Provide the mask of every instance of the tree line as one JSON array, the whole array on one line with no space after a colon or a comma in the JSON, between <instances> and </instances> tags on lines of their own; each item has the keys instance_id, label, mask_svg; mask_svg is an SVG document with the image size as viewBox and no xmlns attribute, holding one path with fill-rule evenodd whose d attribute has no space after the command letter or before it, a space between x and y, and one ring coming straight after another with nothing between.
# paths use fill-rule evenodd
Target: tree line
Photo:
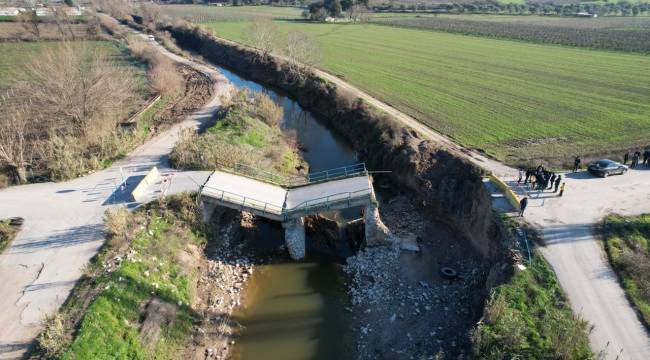
<instances>
[{"instance_id":1,"label":"tree line","mask_svg":"<svg viewBox=\"0 0 650 360\"><path fill-rule=\"evenodd\" d=\"M478 1L470 3L461 3L427 4L423 3L415 4L384 3L372 6L372 11L419 11L443 13L495 14L532 15L545 15L572 16L581 13L587 13L602 16L631 16L650 15L650 3L622 1L616 2L565 4L556 4L552 2L529 2L521 4L492 1Z\"/></svg>"}]
</instances>

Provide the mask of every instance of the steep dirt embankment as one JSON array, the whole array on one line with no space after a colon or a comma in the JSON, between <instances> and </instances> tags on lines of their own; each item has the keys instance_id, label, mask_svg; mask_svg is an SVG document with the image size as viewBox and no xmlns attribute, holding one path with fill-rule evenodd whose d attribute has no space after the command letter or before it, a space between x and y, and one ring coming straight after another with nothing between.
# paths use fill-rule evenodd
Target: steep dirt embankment
<instances>
[{"instance_id":1,"label":"steep dirt embankment","mask_svg":"<svg viewBox=\"0 0 650 360\"><path fill-rule=\"evenodd\" d=\"M468 238L481 254L487 257L494 257L498 243L490 233L494 227L490 209L490 200L481 182L481 171L455 153L429 141L421 139L417 133L401 127L386 114L379 112L354 96L338 90L335 85L313 75L297 77L288 68L285 60L272 57L263 63L255 50L216 37L201 28L185 25L166 25L163 30L169 31L181 46L193 50L211 61L245 75L253 80L284 90L296 99L305 108L309 110L354 145L371 170L392 170L391 178L400 189L415 194L431 217L448 224Z\"/></svg>"}]
</instances>

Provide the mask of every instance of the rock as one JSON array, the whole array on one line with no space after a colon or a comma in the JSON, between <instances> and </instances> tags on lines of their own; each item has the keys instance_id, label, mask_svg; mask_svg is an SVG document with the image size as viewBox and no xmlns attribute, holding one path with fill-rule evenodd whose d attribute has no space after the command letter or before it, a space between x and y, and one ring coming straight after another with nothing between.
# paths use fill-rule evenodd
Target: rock
<instances>
[{"instance_id":1,"label":"rock","mask_svg":"<svg viewBox=\"0 0 650 360\"><path fill-rule=\"evenodd\" d=\"M423 281L419 281L419 285L424 288L428 288L429 286L427 282Z\"/></svg>"}]
</instances>

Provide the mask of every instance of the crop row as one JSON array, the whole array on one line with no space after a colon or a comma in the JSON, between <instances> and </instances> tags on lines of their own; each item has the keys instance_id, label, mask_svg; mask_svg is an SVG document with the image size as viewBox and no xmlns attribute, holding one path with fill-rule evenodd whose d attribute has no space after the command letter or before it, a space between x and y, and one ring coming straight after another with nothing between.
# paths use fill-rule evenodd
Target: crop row
<instances>
[{"instance_id":1,"label":"crop row","mask_svg":"<svg viewBox=\"0 0 650 360\"><path fill-rule=\"evenodd\" d=\"M470 21L445 17L428 17L426 18L378 18L373 21L376 23L397 26L439 30L450 32L497 38L503 38L543 43L548 43L582 47L645 53L650 53L650 23L643 27L623 29L607 28L583 28L567 26L547 26L539 24L530 24L510 22L482 21Z\"/></svg>"}]
</instances>

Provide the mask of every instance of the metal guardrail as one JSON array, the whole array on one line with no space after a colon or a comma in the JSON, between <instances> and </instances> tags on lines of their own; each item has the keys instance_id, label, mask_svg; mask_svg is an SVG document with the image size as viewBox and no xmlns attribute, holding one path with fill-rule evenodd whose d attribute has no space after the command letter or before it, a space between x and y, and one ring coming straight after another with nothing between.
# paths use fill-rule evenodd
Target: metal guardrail
<instances>
[{"instance_id":1,"label":"metal guardrail","mask_svg":"<svg viewBox=\"0 0 650 360\"><path fill-rule=\"evenodd\" d=\"M331 209L340 204L345 204L349 207L351 207L353 202L366 199L372 200L372 189L364 189L362 190L334 194L327 196L308 200L290 209L285 209L285 217L301 214L307 214L316 211L326 211Z\"/></svg>"},{"instance_id":2,"label":"metal guardrail","mask_svg":"<svg viewBox=\"0 0 650 360\"><path fill-rule=\"evenodd\" d=\"M263 170L243 163L237 163L233 170L235 173L250 177L258 180L267 182L287 188L302 186L320 182L368 174L365 163L360 163L342 167L330 169L308 174L304 176L285 177L281 175Z\"/></svg>"},{"instance_id":3,"label":"metal guardrail","mask_svg":"<svg viewBox=\"0 0 650 360\"><path fill-rule=\"evenodd\" d=\"M201 186L199 193L199 195L205 194L205 189L209 190L209 196L218 200L219 201L234 204L246 208L257 210L262 212L262 214L272 214L281 216L285 213L285 209L276 205L271 204L267 202L255 199L216 188L205 186Z\"/></svg>"},{"instance_id":4,"label":"metal guardrail","mask_svg":"<svg viewBox=\"0 0 650 360\"><path fill-rule=\"evenodd\" d=\"M355 191L338 193L323 197L307 200L290 209L271 204L267 202L255 199L216 188L205 186L201 186L199 193L201 195L205 194L215 199L223 203L229 203L239 206L242 210L245 208L260 211L262 215L266 214L279 216L286 220L290 217L300 215L306 215L315 212L331 210L342 204L352 208L354 202L367 199L372 201L372 189L366 189ZM206 194L206 188L210 193Z\"/></svg>"},{"instance_id":5,"label":"metal guardrail","mask_svg":"<svg viewBox=\"0 0 650 360\"><path fill-rule=\"evenodd\" d=\"M236 173L278 185L283 185L285 181L285 177L275 173L270 172L254 167L241 163L236 163L233 170Z\"/></svg>"},{"instance_id":6,"label":"metal guardrail","mask_svg":"<svg viewBox=\"0 0 650 360\"><path fill-rule=\"evenodd\" d=\"M308 183L324 181L330 180L338 178L342 178L364 174L364 175L368 173L364 163L359 163L351 165L327 170L308 174L307 177Z\"/></svg>"}]
</instances>

